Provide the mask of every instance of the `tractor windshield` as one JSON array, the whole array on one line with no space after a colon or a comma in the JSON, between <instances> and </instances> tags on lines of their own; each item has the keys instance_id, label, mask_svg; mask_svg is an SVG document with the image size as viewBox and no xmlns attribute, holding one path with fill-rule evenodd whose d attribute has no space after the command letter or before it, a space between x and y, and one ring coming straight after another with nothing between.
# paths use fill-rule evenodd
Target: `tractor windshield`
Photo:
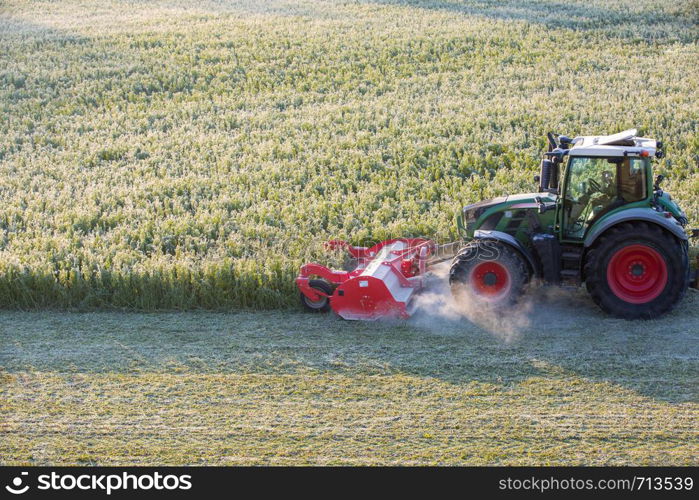
<instances>
[{"instance_id":1,"label":"tractor windshield","mask_svg":"<svg viewBox=\"0 0 699 500\"><path fill-rule=\"evenodd\" d=\"M590 226L606 213L626 203L643 200L646 196L646 158L634 157L571 157L569 161L567 179L563 204L563 213L564 237L574 239L582 239Z\"/></svg>"}]
</instances>

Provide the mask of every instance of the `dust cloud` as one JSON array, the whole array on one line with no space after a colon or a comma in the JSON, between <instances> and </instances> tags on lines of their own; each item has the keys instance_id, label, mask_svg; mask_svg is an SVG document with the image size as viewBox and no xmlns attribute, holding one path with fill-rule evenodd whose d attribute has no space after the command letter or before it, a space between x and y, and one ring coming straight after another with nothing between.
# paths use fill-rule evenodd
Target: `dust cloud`
<instances>
[{"instance_id":1,"label":"dust cloud","mask_svg":"<svg viewBox=\"0 0 699 500\"><path fill-rule=\"evenodd\" d=\"M570 312L576 310L576 306L589 307L588 301L580 301L580 292L573 290L565 290L558 287L536 287L536 293L527 290L517 303L503 311L471 300L466 296L456 297L452 294L448 281L449 262L445 262L431 269L430 275L426 277L425 287L415 299L415 311L409 322L421 328L441 332L452 330L464 321L468 321L507 343L516 341L525 333L535 320L556 323L575 321Z\"/></svg>"}]
</instances>

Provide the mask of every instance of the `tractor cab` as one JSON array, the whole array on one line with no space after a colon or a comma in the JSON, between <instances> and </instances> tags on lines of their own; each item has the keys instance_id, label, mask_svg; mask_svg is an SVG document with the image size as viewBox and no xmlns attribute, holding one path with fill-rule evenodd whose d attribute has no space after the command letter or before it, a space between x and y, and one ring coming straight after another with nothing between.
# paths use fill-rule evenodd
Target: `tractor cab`
<instances>
[{"instance_id":1,"label":"tractor cab","mask_svg":"<svg viewBox=\"0 0 699 500\"><path fill-rule=\"evenodd\" d=\"M549 174L542 173L541 178L550 180L547 186L542 185L540 190L560 192L557 207L556 221L561 240L574 242L583 240L595 223L611 212L622 207L641 206L648 203L653 194L651 157L662 157L662 144L650 139L636 137L636 129L609 136L588 136L569 139L560 135L557 142L553 135L549 135L550 147L545 156L550 157L542 162L542 170L551 169ZM552 183L554 175L559 176L559 165L565 166L559 188L558 178Z\"/></svg>"}]
</instances>

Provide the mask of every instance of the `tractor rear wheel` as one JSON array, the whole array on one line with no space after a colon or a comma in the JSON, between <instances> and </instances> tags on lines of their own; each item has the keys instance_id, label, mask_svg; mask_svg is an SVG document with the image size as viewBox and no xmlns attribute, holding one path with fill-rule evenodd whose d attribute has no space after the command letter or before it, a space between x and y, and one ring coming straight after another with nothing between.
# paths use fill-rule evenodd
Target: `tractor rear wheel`
<instances>
[{"instance_id":1,"label":"tractor rear wheel","mask_svg":"<svg viewBox=\"0 0 699 500\"><path fill-rule=\"evenodd\" d=\"M328 296L320 296L320 299L315 302L302 293L300 295L302 305L308 310L312 312L326 312L330 310L330 297L333 293L333 288L331 284L324 280L320 279L309 280L309 286L314 289L326 294Z\"/></svg>"},{"instance_id":2,"label":"tractor rear wheel","mask_svg":"<svg viewBox=\"0 0 699 500\"><path fill-rule=\"evenodd\" d=\"M596 303L605 311L613 315L627 319L649 319L657 317L671 310L682 298L688 286L689 272L687 246L682 242L656 225L642 222L620 224L611 228L599 238L587 255L584 268L587 289Z\"/></svg>"},{"instance_id":3,"label":"tractor rear wheel","mask_svg":"<svg viewBox=\"0 0 699 500\"><path fill-rule=\"evenodd\" d=\"M513 304L521 295L529 279L528 267L522 256L515 249L508 245L500 242L487 240L472 243L463 248L452 261L449 279L452 292L455 297L496 308Z\"/></svg>"}]
</instances>

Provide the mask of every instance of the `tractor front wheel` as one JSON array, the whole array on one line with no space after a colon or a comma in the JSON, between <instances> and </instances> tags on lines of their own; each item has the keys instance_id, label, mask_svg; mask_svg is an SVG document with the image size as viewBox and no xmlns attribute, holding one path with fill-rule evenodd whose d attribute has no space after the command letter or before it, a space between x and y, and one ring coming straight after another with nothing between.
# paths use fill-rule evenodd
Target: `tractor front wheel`
<instances>
[{"instance_id":1,"label":"tractor front wheel","mask_svg":"<svg viewBox=\"0 0 699 500\"><path fill-rule=\"evenodd\" d=\"M496 308L513 304L523 292L525 286L529 279L529 274L527 265L522 256L515 249L508 245L497 241L486 240L472 243L462 249L457 255L452 262L449 279L452 292L457 299L461 299Z\"/></svg>"},{"instance_id":2,"label":"tractor front wheel","mask_svg":"<svg viewBox=\"0 0 699 500\"><path fill-rule=\"evenodd\" d=\"M657 317L671 310L682 298L688 286L688 258L686 245L656 225L641 222L618 224L601 236L587 255L584 266L586 286L594 301L605 311L616 316L628 319L649 319Z\"/></svg>"}]
</instances>

